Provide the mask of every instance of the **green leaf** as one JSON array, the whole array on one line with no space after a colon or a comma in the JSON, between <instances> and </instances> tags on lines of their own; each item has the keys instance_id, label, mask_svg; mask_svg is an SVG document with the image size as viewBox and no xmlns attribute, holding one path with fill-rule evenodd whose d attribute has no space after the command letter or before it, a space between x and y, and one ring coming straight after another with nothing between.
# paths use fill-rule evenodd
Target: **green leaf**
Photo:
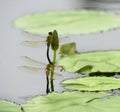
<instances>
[{"instance_id":1,"label":"green leaf","mask_svg":"<svg viewBox=\"0 0 120 112\"><path fill-rule=\"evenodd\" d=\"M97 112L96 110L98 110L98 112L119 112L120 111L120 107L119 103L120 99L120 96L113 96L115 97L111 97L104 99L93 100L93 101L88 105L93 107L91 108L95 110L92 111L91 109L88 111Z\"/></svg>"},{"instance_id":2,"label":"green leaf","mask_svg":"<svg viewBox=\"0 0 120 112\"><path fill-rule=\"evenodd\" d=\"M18 105L14 104L14 103L2 100L0 100L0 112L22 112L21 107Z\"/></svg>"},{"instance_id":3,"label":"green leaf","mask_svg":"<svg viewBox=\"0 0 120 112\"><path fill-rule=\"evenodd\" d=\"M39 13L28 15L24 16L20 18L15 21L15 27L22 29L27 32L37 34L46 34L46 32L51 31L52 31L55 29L61 34L85 34L97 32L102 31L106 31L113 28L117 28L120 27L120 16L114 14L101 11L92 11L82 10L80 11L73 11L57 12Z\"/></svg>"},{"instance_id":4,"label":"green leaf","mask_svg":"<svg viewBox=\"0 0 120 112\"><path fill-rule=\"evenodd\" d=\"M26 104L23 105L25 112L80 112L78 111L85 112L102 112L98 110L97 107L99 108L99 105L95 104L96 108L95 109L91 107L94 107L94 105L90 105L90 103L89 101L93 102L90 100L96 99L96 100L100 98L101 97L106 96L106 94L100 93L88 93L72 92L54 93L56 92L49 94L46 96L39 96L34 98ZM113 107L115 111L116 112L116 109ZM109 107L108 110L110 109ZM87 103L88 101L89 103Z\"/></svg>"},{"instance_id":5,"label":"green leaf","mask_svg":"<svg viewBox=\"0 0 120 112\"><path fill-rule=\"evenodd\" d=\"M64 84L65 88L68 88L74 90L78 90L91 91L95 91L108 90L120 88L120 79L118 79L111 77L86 77L84 78L70 79L63 81L62 84Z\"/></svg>"},{"instance_id":6,"label":"green leaf","mask_svg":"<svg viewBox=\"0 0 120 112\"><path fill-rule=\"evenodd\" d=\"M61 45L60 50L60 56L62 57L75 54L76 52L76 43L74 42L70 42L72 43L69 43Z\"/></svg>"},{"instance_id":7,"label":"green leaf","mask_svg":"<svg viewBox=\"0 0 120 112\"><path fill-rule=\"evenodd\" d=\"M59 60L58 60L57 64L64 67L65 70L70 72L74 72L79 71L81 73L86 74L100 72L106 72L110 73L115 72L120 72L120 51L100 51L96 52L89 52L77 54L63 58Z\"/></svg>"}]
</instances>

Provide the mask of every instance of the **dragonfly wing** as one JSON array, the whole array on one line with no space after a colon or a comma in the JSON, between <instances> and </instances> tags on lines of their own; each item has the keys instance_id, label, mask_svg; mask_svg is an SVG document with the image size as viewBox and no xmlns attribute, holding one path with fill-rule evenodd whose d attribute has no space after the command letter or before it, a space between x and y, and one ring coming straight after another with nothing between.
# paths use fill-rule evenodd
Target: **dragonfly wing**
<instances>
[{"instance_id":1,"label":"dragonfly wing","mask_svg":"<svg viewBox=\"0 0 120 112\"><path fill-rule=\"evenodd\" d=\"M63 78L63 75L61 73L55 72L54 73L55 79L59 78Z\"/></svg>"},{"instance_id":2,"label":"dragonfly wing","mask_svg":"<svg viewBox=\"0 0 120 112\"><path fill-rule=\"evenodd\" d=\"M30 39L35 40L37 40L46 39L47 35L34 34L26 32L23 32L24 35Z\"/></svg>"},{"instance_id":3,"label":"dragonfly wing","mask_svg":"<svg viewBox=\"0 0 120 112\"><path fill-rule=\"evenodd\" d=\"M43 66L45 69L46 64L32 58L27 56L22 56L23 59L29 63L31 63L39 66Z\"/></svg>"},{"instance_id":4,"label":"dragonfly wing","mask_svg":"<svg viewBox=\"0 0 120 112\"><path fill-rule=\"evenodd\" d=\"M45 74L45 68L38 67L28 66L21 66L20 68L24 70L31 71L29 72L35 73L39 73L44 72ZM63 75L57 72L54 72L54 73L55 78L59 78L57 77L62 78L63 78Z\"/></svg>"},{"instance_id":5,"label":"dragonfly wing","mask_svg":"<svg viewBox=\"0 0 120 112\"><path fill-rule=\"evenodd\" d=\"M41 46L46 45L46 41L37 41L29 40L25 40L27 41L22 42L22 44L28 46L36 48Z\"/></svg>"},{"instance_id":6,"label":"dragonfly wing","mask_svg":"<svg viewBox=\"0 0 120 112\"><path fill-rule=\"evenodd\" d=\"M64 37L59 38L59 42L62 43L70 41L70 38L66 36Z\"/></svg>"},{"instance_id":7,"label":"dragonfly wing","mask_svg":"<svg viewBox=\"0 0 120 112\"><path fill-rule=\"evenodd\" d=\"M45 68L38 67L28 66L21 66L22 69L27 70L31 72L37 73L41 72L45 70Z\"/></svg>"}]
</instances>

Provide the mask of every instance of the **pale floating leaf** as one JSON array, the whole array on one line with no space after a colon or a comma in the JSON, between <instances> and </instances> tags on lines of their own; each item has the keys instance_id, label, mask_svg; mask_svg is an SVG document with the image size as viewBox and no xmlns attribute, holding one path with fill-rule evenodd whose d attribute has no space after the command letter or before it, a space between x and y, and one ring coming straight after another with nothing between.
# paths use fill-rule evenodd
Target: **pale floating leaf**
<instances>
[{"instance_id":1,"label":"pale floating leaf","mask_svg":"<svg viewBox=\"0 0 120 112\"><path fill-rule=\"evenodd\" d=\"M57 64L64 67L65 70L70 72L74 72L79 71L81 73L86 74L100 72L106 72L111 73L116 72L120 72L120 51L118 50L119 51L115 50L117 51L103 51L93 52L89 52L77 54L63 58L59 60L58 60Z\"/></svg>"},{"instance_id":2,"label":"pale floating leaf","mask_svg":"<svg viewBox=\"0 0 120 112\"><path fill-rule=\"evenodd\" d=\"M120 88L120 79L118 79L111 77L86 77L84 78L70 79L63 81L62 83L65 87L66 88L73 89L71 90L76 90L91 91L97 91L108 90Z\"/></svg>"},{"instance_id":3,"label":"pale floating leaf","mask_svg":"<svg viewBox=\"0 0 120 112\"><path fill-rule=\"evenodd\" d=\"M22 111L20 106L14 103L2 100L0 100L0 112L24 112Z\"/></svg>"},{"instance_id":4,"label":"pale floating leaf","mask_svg":"<svg viewBox=\"0 0 120 112\"><path fill-rule=\"evenodd\" d=\"M90 105L88 106L92 106L92 108L91 108L89 112L92 111L93 112L119 112L120 110L119 100L120 102L120 96L113 96L115 97L110 97L105 99L101 99L95 100L88 104ZM93 111L91 109L95 109ZM99 111L96 111L97 110Z\"/></svg>"},{"instance_id":5,"label":"pale floating leaf","mask_svg":"<svg viewBox=\"0 0 120 112\"><path fill-rule=\"evenodd\" d=\"M15 27L22 29L27 32L35 34L46 34L46 32L51 31L53 31L55 28L59 33L60 34L85 34L98 32L103 31L107 31L107 30L120 27L120 16L114 14L101 11L92 11L82 10L80 11L73 11L57 12L39 13L28 15L24 16L20 18L15 21Z\"/></svg>"},{"instance_id":6,"label":"pale floating leaf","mask_svg":"<svg viewBox=\"0 0 120 112\"><path fill-rule=\"evenodd\" d=\"M93 107L95 106L90 104L92 101L90 100L96 100L104 96L106 96L106 94L100 93L88 93L72 92L68 92L58 93L52 92L54 93L49 94L46 96L39 96L34 98L26 104L23 105L25 112L80 112L78 111L85 112L102 112L98 110L97 108L99 105L98 106L96 102L96 109L92 108ZM109 108L108 109L109 111ZM115 108L114 109L115 111Z\"/></svg>"}]
</instances>

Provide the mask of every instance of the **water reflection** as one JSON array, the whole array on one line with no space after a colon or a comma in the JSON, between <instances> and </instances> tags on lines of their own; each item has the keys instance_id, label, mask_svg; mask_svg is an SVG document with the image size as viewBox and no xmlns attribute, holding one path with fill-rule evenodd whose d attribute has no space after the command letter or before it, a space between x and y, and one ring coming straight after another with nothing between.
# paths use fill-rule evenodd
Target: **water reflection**
<instances>
[{"instance_id":1,"label":"water reflection","mask_svg":"<svg viewBox=\"0 0 120 112\"><path fill-rule=\"evenodd\" d=\"M46 92L47 94L54 91L54 81L53 83L54 77L53 79L54 75L54 67L56 67L52 64L47 64L46 69L46 82L47 80ZM49 86L49 84L50 84L50 85Z\"/></svg>"},{"instance_id":2,"label":"water reflection","mask_svg":"<svg viewBox=\"0 0 120 112\"><path fill-rule=\"evenodd\" d=\"M58 67L53 64L47 64L46 66L46 64L36 60L30 57L26 56L22 56L22 60L23 59L29 63L30 64L26 66L25 64L25 66L21 66L21 68L22 68L29 71L33 72L37 72L38 73L39 72L40 74L43 70L46 76L46 91L47 95L49 92L53 92L54 90L54 81L55 77L59 78L59 80L61 76L63 79L63 75L60 73L58 72L61 71L62 68L60 67ZM34 67L33 65L34 63Z\"/></svg>"}]
</instances>

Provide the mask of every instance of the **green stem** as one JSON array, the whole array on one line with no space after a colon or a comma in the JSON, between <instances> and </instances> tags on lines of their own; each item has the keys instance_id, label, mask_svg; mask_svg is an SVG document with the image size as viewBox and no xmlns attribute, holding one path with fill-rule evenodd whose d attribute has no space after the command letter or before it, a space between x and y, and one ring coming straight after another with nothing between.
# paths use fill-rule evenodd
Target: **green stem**
<instances>
[{"instance_id":1,"label":"green stem","mask_svg":"<svg viewBox=\"0 0 120 112\"><path fill-rule=\"evenodd\" d=\"M54 75L54 66L53 64L52 68L50 81L51 83L51 92L54 91L54 81L53 83L54 77L53 79Z\"/></svg>"},{"instance_id":2,"label":"green stem","mask_svg":"<svg viewBox=\"0 0 120 112\"><path fill-rule=\"evenodd\" d=\"M55 64L56 60L56 50L54 51L53 60L53 64Z\"/></svg>"},{"instance_id":3,"label":"green stem","mask_svg":"<svg viewBox=\"0 0 120 112\"><path fill-rule=\"evenodd\" d=\"M21 111L24 112L25 112L23 107L21 105Z\"/></svg>"},{"instance_id":4,"label":"green stem","mask_svg":"<svg viewBox=\"0 0 120 112\"><path fill-rule=\"evenodd\" d=\"M55 91L54 90L54 83L52 78L51 83L51 92Z\"/></svg>"},{"instance_id":5,"label":"green stem","mask_svg":"<svg viewBox=\"0 0 120 112\"><path fill-rule=\"evenodd\" d=\"M48 94L50 92L49 87L49 78L47 74L46 77L47 82L46 89L46 93Z\"/></svg>"}]
</instances>

